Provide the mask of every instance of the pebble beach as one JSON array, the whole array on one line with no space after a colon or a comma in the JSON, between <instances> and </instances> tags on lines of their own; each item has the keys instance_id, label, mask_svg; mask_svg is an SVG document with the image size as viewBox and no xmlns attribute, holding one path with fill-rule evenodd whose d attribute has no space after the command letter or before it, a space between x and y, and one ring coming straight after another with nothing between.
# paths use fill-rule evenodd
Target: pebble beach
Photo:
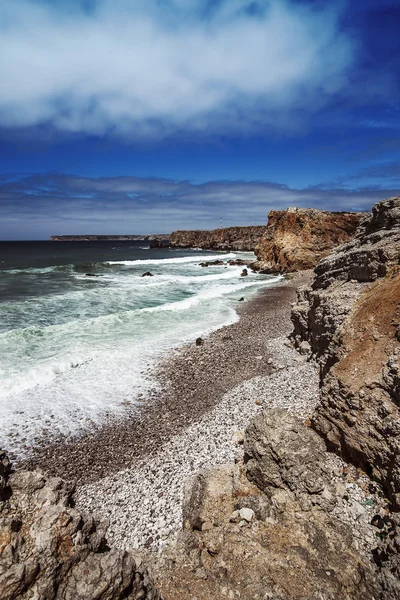
<instances>
[{"instance_id":1,"label":"pebble beach","mask_svg":"<svg viewBox=\"0 0 400 600\"><path fill-rule=\"evenodd\" d=\"M185 481L201 469L239 460L243 457L243 433L251 418L266 408L281 408L307 421L312 414L319 400L319 376L316 364L297 352L288 338L291 329L290 312L297 288L309 281L310 273L304 272L263 291L238 305L239 322L213 332L198 344L192 343L173 350L161 359L151 376L158 384L151 397L144 399L140 412L120 422L111 422L92 435L87 435L69 443L50 446L31 459L32 466L40 467L50 474L77 481L75 496L76 507L109 522L107 537L113 547L158 552L174 541L182 526L182 500ZM331 454L331 460L336 472L334 483L344 490L335 515L351 527L361 546L367 548L371 543L373 532L369 522L373 509L364 509L369 497L356 482L359 476L355 472L343 488L342 473L348 467L337 457Z\"/></svg>"}]
</instances>

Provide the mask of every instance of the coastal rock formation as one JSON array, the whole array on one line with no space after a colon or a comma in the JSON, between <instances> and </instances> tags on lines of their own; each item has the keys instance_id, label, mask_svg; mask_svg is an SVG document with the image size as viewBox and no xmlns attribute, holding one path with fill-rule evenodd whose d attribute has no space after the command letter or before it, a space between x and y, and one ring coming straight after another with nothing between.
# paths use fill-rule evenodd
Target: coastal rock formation
<instances>
[{"instance_id":1,"label":"coastal rock formation","mask_svg":"<svg viewBox=\"0 0 400 600\"><path fill-rule=\"evenodd\" d=\"M39 471L20 471L13 474L7 456L3 453L0 457L0 600L24 600L29 598L44 600L158 600L160 597L146 571L138 566L130 552L109 549L105 538L106 523L98 523L88 515L82 514L73 508L73 485L64 482L58 478L47 478Z\"/></svg>"},{"instance_id":2,"label":"coastal rock formation","mask_svg":"<svg viewBox=\"0 0 400 600\"><path fill-rule=\"evenodd\" d=\"M380 598L375 568L356 548L350 530L333 515L334 497L329 490L333 469L327 464L323 441L298 419L281 410L270 410L253 420L245 434L245 462L202 471L187 485L183 507L184 529L175 548L162 558L158 567L157 582L164 600L217 600L225 598L295 600L340 599L371 600Z\"/></svg>"},{"instance_id":3,"label":"coastal rock formation","mask_svg":"<svg viewBox=\"0 0 400 600\"><path fill-rule=\"evenodd\" d=\"M299 301L293 310L294 338L298 346L308 345L309 352L318 359L321 369L321 405L314 419L314 427L325 439L331 448L362 468L382 485L396 508L400 508L400 289L400 198L390 198L374 206L371 215L362 221L353 242L339 248L317 266L311 289L302 290L299 294Z\"/></svg>"},{"instance_id":4,"label":"coastal rock formation","mask_svg":"<svg viewBox=\"0 0 400 600\"><path fill-rule=\"evenodd\" d=\"M236 227L222 228L210 231L202 230L179 230L172 233L169 238L169 243L170 247L183 248L195 248L224 250L253 251L266 230L266 226L249 226L245 227Z\"/></svg>"},{"instance_id":5,"label":"coastal rock formation","mask_svg":"<svg viewBox=\"0 0 400 600\"><path fill-rule=\"evenodd\" d=\"M134 235L129 234L123 235L94 235L90 234L88 235L58 235L50 236L51 241L69 242L84 241L149 241L156 244L156 245L150 247L163 247L169 243L158 246L156 242L162 242L169 239L169 234Z\"/></svg>"},{"instance_id":6,"label":"coastal rock formation","mask_svg":"<svg viewBox=\"0 0 400 600\"><path fill-rule=\"evenodd\" d=\"M289 208L285 211L269 211L267 229L255 249L257 261L254 265L255 270L265 273L271 273L278 272L285 273L314 268L321 258L325 257L333 248L350 240L354 235L361 218L366 215L362 213L331 212L314 209Z\"/></svg>"},{"instance_id":7,"label":"coastal rock formation","mask_svg":"<svg viewBox=\"0 0 400 600\"><path fill-rule=\"evenodd\" d=\"M400 197L394 197L376 204L367 218L362 221L353 241L339 248L317 266L311 288L301 290L292 314L294 329L293 338L297 346L315 357L320 364L321 382L321 402L312 423L313 427L325 440L329 448L361 468L382 485L395 511L400 511ZM400 597L399 517L394 515L393 528L385 556L390 556L391 568L385 572L386 598Z\"/></svg>"}]
</instances>

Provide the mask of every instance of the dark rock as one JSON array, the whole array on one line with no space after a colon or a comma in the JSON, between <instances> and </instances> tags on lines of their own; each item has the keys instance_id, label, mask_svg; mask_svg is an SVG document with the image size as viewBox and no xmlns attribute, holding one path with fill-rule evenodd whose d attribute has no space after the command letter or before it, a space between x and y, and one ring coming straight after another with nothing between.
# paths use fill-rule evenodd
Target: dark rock
<instances>
[{"instance_id":1,"label":"dark rock","mask_svg":"<svg viewBox=\"0 0 400 600\"><path fill-rule=\"evenodd\" d=\"M242 270L241 277L247 276L248 274L248 272L246 268Z\"/></svg>"},{"instance_id":2,"label":"dark rock","mask_svg":"<svg viewBox=\"0 0 400 600\"><path fill-rule=\"evenodd\" d=\"M203 267L216 266L220 266L224 265L224 262L221 260L216 260L212 261L208 261L200 263L200 266Z\"/></svg>"},{"instance_id":3,"label":"dark rock","mask_svg":"<svg viewBox=\"0 0 400 600\"><path fill-rule=\"evenodd\" d=\"M242 297L237 301L241 302L244 301L244 297Z\"/></svg>"},{"instance_id":4,"label":"dark rock","mask_svg":"<svg viewBox=\"0 0 400 600\"><path fill-rule=\"evenodd\" d=\"M143 273L142 276L143 277L152 277L153 275L152 273L148 271L148 272Z\"/></svg>"},{"instance_id":5,"label":"dark rock","mask_svg":"<svg viewBox=\"0 0 400 600\"><path fill-rule=\"evenodd\" d=\"M98 277L99 275L91 273L85 273L85 276L90 277Z\"/></svg>"},{"instance_id":6,"label":"dark rock","mask_svg":"<svg viewBox=\"0 0 400 600\"><path fill-rule=\"evenodd\" d=\"M204 343L202 338L200 337L199 336L196 340L196 346L199 346L203 344Z\"/></svg>"}]
</instances>

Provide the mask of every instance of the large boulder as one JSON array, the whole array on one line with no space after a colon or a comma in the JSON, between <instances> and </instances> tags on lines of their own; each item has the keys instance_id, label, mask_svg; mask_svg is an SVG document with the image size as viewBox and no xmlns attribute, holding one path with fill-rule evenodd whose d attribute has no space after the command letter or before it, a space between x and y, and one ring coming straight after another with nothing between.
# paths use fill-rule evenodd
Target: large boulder
<instances>
[{"instance_id":1,"label":"large boulder","mask_svg":"<svg viewBox=\"0 0 400 600\"><path fill-rule=\"evenodd\" d=\"M41 600L159 600L159 595L145 569L137 567L134 556L129 552L108 548L105 536L107 524L96 522L92 517L73 508L73 484L67 483L58 478L48 478L38 471L19 471L10 474L8 462L3 453L0 463L0 482L4 491L6 485L9 493L0 498L0 600L26 600L30 598Z\"/></svg>"}]
</instances>

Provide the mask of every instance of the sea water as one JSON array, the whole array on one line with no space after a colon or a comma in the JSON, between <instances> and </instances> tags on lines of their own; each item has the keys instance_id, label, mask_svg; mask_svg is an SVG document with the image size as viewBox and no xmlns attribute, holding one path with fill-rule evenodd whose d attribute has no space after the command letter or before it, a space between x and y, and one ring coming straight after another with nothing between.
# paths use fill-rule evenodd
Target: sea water
<instances>
[{"instance_id":1,"label":"sea water","mask_svg":"<svg viewBox=\"0 0 400 600\"><path fill-rule=\"evenodd\" d=\"M202 261L251 258L253 254L233 252L220 253L197 250L161 249L151 250L142 242L111 242L0 242L0 446L20 457L28 454L39 440L50 440L56 436L71 437L112 415L123 415L127 407L140 406L140 399L157 384L149 378L149 370L157 358L175 346L193 340L218 328L235 322L238 318L235 308L240 297L248 297L261 287L275 284L277 278L250 273L241 278L242 266L200 267ZM141 277L148 270L154 277Z\"/></svg>"}]
</instances>

